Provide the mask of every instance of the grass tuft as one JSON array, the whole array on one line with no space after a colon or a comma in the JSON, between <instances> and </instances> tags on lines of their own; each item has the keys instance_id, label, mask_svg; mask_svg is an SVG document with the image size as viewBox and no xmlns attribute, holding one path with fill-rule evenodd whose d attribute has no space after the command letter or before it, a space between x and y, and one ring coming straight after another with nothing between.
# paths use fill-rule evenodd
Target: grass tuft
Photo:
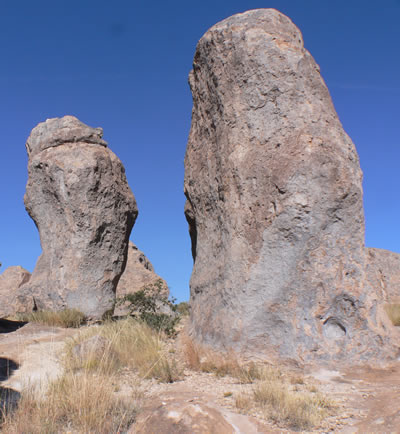
<instances>
[{"instance_id":1,"label":"grass tuft","mask_svg":"<svg viewBox=\"0 0 400 434\"><path fill-rule=\"evenodd\" d=\"M82 332L79 337L68 342L67 353L68 362L73 369L101 369L107 372L115 372L122 367L132 368L137 371L142 378L154 378L160 381L169 383L178 379L180 375L175 363L171 358L170 354L165 348L161 335L144 323L132 318L127 318L123 320L107 322L97 327L93 327ZM104 337L107 343L102 350L101 354L91 354L83 360L80 356L74 354L73 347L96 335Z\"/></svg>"},{"instance_id":2,"label":"grass tuft","mask_svg":"<svg viewBox=\"0 0 400 434\"><path fill-rule=\"evenodd\" d=\"M266 379L255 386L253 393L253 398L256 405L261 408L265 416L277 423L283 423L294 429L310 429L319 425L324 417L328 415L328 411L334 405L320 394L311 394L305 391L303 392L296 389L292 391L283 380L276 380Z\"/></svg>"},{"instance_id":3,"label":"grass tuft","mask_svg":"<svg viewBox=\"0 0 400 434\"><path fill-rule=\"evenodd\" d=\"M58 327L71 328L77 328L85 323L85 315L81 312L75 309L66 309L58 311L49 311L45 310L41 311L37 311L25 314L21 314L17 317L22 321L33 322L50 326Z\"/></svg>"},{"instance_id":4,"label":"grass tuft","mask_svg":"<svg viewBox=\"0 0 400 434\"><path fill-rule=\"evenodd\" d=\"M59 379L51 384L45 396L39 399L33 389L24 391L15 411L5 415L1 430L5 434L18 434L23 433L38 434L62 432L93 433L99 433L122 432L128 429L133 422L137 413L137 405L134 400L123 399L113 394L113 378L93 375L86 371L79 373L68 372Z\"/></svg>"}]
</instances>

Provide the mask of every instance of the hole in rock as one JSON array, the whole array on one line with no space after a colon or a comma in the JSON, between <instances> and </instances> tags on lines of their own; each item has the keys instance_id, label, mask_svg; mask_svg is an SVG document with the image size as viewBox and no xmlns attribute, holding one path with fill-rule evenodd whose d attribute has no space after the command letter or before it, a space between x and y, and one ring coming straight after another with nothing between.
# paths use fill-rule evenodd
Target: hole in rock
<instances>
[{"instance_id":1,"label":"hole in rock","mask_svg":"<svg viewBox=\"0 0 400 434\"><path fill-rule=\"evenodd\" d=\"M324 326L323 330L326 337L333 339L335 339L343 337L346 335L346 329L344 325L337 318L331 317L324 321Z\"/></svg>"}]
</instances>

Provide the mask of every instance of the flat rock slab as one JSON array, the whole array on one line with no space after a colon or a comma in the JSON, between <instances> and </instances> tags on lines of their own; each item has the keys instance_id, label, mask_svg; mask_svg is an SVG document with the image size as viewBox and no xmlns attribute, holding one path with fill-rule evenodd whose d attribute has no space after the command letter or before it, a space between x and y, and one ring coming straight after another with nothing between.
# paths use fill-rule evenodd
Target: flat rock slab
<instances>
[{"instance_id":1,"label":"flat rock slab","mask_svg":"<svg viewBox=\"0 0 400 434\"><path fill-rule=\"evenodd\" d=\"M74 336L78 331L75 329L69 329L50 327L31 323L24 326L15 331L7 333L0 333L0 360L6 361L7 365L12 368L8 370L8 375L3 376L1 383L1 387L10 389L19 392L28 387L39 394L45 393L47 384L52 380L56 379L62 372L59 356L65 345L66 338Z\"/></svg>"}]
</instances>

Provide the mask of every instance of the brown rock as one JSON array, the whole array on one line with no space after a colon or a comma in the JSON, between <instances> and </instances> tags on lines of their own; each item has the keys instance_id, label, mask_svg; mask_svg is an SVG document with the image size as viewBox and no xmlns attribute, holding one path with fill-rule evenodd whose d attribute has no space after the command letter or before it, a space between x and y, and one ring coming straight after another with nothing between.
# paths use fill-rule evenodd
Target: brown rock
<instances>
[{"instance_id":1,"label":"brown rock","mask_svg":"<svg viewBox=\"0 0 400 434\"><path fill-rule=\"evenodd\" d=\"M136 202L126 180L124 167L116 155L108 149L102 138L102 129L88 127L72 116L59 119L50 119L38 125L32 132L26 144L29 159L28 168L29 176L25 197L25 206L39 230L43 253L38 260L30 281L20 289L18 298L22 304L32 299L36 308L55 310L73 308L80 310L90 318L98 319L113 308L116 286L125 266L129 236L137 215Z\"/></svg>"},{"instance_id":2,"label":"brown rock","mask_svg":"<svg viewBox=\"0 0 400 434\"><path fill-rule=\"evenodd\" d=\"M200 403L193 403L171 402L165 405L161 404L156 408L152 408L151 412L145 413L140 416L138 423L128 432L138 434L169 434L173 433L186 434L232 434L238 432L232 424L224 418L223 414L215 409Z\"/></svg>"},{"instance_id":3,"label":"brown rock","mask_svg":"<svg viewBox=\"0 0 400 434\"><path fill-rule=\"evenodd\" d=\"M396 354L374 312L375 297L370 295L364 285L365 275L364 222L362 195L362 174L354 145L341 126L318 66L303 45L302 35L290 19L273 9L260 9L236 15L213 26L199 41L189 79L193 97L192 123L185 160L185 193L187 197L185 212L189 224L194 262L191 284L192 333L196 339L217 349L233 349L270 358L345 360L373 359Z\"/></svg>"},{"instance_id":4,"label":"brown rock","mask_svg":"<svg viewBox=\"0 0 400 434\"><path fill-rule=\"evenodd\" d=\"M20 266L11 266L6 269L0 276L0 317L6 317L15 313L16 309L15 302L14 298L17 291L22 285L29 281L31 274L26 270Z\"/></svg>"},{"instance_id":5,"label":"brown rock","mask_svg":"<svg viewBox=\"0 0 400 434\"><path fill-rule=\"evenodd\" d=\"M146 256L138 248L134 243L129 242L128 251L127 262L124 273L122 275L118 284L116 294L117 299L129 294L131 294L143 289L144 287L151 288L158 282L160 282L160 290L159 295L168 299L169 293L168 285L161 277L156 274L152 265ZM115 316L127 314L127 310L122 306L117 306L114 312Z\"/></svg>"}]
</instances>

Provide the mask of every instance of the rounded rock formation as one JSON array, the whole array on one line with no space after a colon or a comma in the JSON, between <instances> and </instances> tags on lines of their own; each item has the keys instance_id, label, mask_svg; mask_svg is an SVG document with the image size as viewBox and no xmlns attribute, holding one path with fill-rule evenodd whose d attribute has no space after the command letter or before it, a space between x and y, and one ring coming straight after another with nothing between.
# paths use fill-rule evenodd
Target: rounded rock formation
<instances>
[{"instance_id":1,"label":"rounded rock formation","mask_svg":"<svg viewBox=\"0 0 400 434\"><path fill-rule=\"evenodd\" d=\"M304 47L301 33L288 17L271 8L236 15L217 24L207 31L198 43L189 80L193 97L192 123L186 152L184 189L187 199L185 210L192 242L194 264L191 282L192 333L197 340L217 348L234 349L271 358L287 358L302 361L315 359L334 360L357 360L380 357L386 337L374 315L374 300L365 289L365 262L362 175L356 150L351 140L342 128L317 64ZM387 345L388 354L395 354L394 347Z\"/></svg>"},{"instance_id":2,"label":"rounded rock formation","mask_svg":"<svg viewBox=\"0 0 400 434\"><path fill-rule=\"evenodd\" d=\"M125 267L129 236L138 213L135 200L127 182L123 165L102 139L102 128L90 128L71 115L58 119L50 119L35 128L28 139L26 146L29 158L28 167L29 176L24 200L26 208L39 230L42 251L29 282L21 288L18 299L21 306L33 304L34 308L57 310L68 308L78 309L91 319L98 319L113 308L117 283Z\"/></svg>"}]
</instances>

